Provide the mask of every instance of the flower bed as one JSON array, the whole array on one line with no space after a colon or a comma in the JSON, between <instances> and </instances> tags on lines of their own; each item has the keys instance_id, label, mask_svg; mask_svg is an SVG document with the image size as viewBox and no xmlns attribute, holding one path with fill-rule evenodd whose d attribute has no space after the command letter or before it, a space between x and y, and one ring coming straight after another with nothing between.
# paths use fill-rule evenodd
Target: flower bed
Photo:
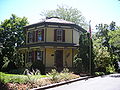
<instances>
[{"instance_id":1,"label":"flower bed","mask_svg":"<svg viewBox=\"0 0 120 90\"><path fill-rule=\"evenodd\" d=\"M17 90L15 89L20 90L25 90L33 88L35 88L51 84L60 82L65 81L71 80L72 79L79 78L79 75L76 75L70 72L69 71L68 69L64 69L63 71L59 73L58 73L54 68L51 72L46 75L18 75L10 74L0 73L1 75L0 81L2 82L1 85L2 85L2 89L0 87L0 90L5 90L3 89L6 88L6 87L11 90Z\"/></svg>"}]
</instances>

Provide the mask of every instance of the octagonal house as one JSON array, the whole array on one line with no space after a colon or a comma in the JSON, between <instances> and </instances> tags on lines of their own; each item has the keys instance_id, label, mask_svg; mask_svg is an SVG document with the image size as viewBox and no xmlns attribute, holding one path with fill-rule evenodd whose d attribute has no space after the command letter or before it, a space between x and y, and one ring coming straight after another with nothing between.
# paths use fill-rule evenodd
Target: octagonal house
<instances>
[{"instance_id":1,"label":"octagonal house","mask_svg":"<svg viewBox=\"0 0 120 90\"><path fill-rule=\"evenodd\" d=\"M23 59L25 62L26 65L29 61L30 62L34 63L32 62L38 61L42 62L45 66L46 71L47 70L50 69L54 67L58 68L62 68L61 69L65 67L69 68L73 68L73 62L74 56L75 56L77 52L77 48L79 45L79 41L80 33L86 32L86 30L85 30L81 27L72 22L63 20L64 19L60 19L57 17L49 17L45 19L47 20L41 21L41 22L30 25L24 27L25 37L25 45L20 46L19 48L19 52L23 55Z\"/></svg>"}]
</instances>

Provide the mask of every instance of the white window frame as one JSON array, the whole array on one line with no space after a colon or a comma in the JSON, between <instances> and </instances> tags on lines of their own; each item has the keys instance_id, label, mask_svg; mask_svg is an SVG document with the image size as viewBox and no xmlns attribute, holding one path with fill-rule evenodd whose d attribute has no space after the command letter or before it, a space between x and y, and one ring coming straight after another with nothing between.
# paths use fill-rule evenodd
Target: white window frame
<instances>
[{"instance_id":1,"label":"white window frame","mask_svg":"<svg viewBox=\"0 0 120 90\"><path fill-rule=\"evenodd\" d=\"M57 29L56 34L56 39L58 42L62 42L63 40L63 30L61 29Z\"/></svg>"},{"instance_id":2,"label":"white window frame","mask_svg":"<svg viewBox=\"0 0 120 90\"><path fill-rule=\"evenodd\" d=\"M44 61L42 60L43 58L43 51L37 51L37 56L36 56L38 61Z\"/></svg>"},{"instance_id":3,"label":"white window frame","mask_svg":"<svg viewBox=\"0 0 120 90\"><path fill-rule=\"evenodd\" d=\"M29 32L28 33L28 38L29 42L27 43L32 43L33 41L33 31Z\"/></svg>"},{"instance_id":4,"label":"white window frame","mask_svg":"<svg viewBox=\"0 0 120 90\"><path fill-rule=\"evenodd\" d=\"M32 62L32 52L29 52L28 55L28 62Z\"/></svg>"},{"instance_id":5,"label":"white window frame","mask_svg":"<svg viewBox=\"0 0 120 90\"><path fill-rule=\"evenodd\" d=\"M38 43L40 40L41 42L43 38L42 37L42 29L40 30L38 30L38 35L37 39L38 37ZM40 34L39 35L39 33L40 33Z\"/></svg>"}]
</instances>

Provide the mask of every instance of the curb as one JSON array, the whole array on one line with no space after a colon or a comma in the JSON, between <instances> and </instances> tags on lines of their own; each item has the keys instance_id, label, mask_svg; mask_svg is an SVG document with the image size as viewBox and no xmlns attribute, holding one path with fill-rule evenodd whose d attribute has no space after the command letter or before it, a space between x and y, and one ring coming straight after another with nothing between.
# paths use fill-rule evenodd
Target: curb
<instances>
[{"instance_id":1,"label":"curb","mask_svg":"<svg viewBox=\"0 0 120 90\"><path fill-rule=\"evenodd\" d=\"M93 78L93 76L87 76L85 77L81 77L76 79L68 80L70 81L65 81L57 83L44 86L36 88L30 89L31 90L42 90L51 88L56 87L62 85L67 84L81 80L85 80L86 78L86 80L90 78Z\"/></svg>"}]
</instances>

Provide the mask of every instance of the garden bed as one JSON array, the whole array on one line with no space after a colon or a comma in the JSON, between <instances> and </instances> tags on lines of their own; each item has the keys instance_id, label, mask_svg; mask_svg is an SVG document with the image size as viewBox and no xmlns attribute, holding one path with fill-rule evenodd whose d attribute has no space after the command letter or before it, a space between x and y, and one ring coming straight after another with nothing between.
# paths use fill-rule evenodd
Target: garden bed
<instances>
[{"instance_id":1,"label":"garden bed","mask_svg":"<svg viewBox=\"0 0 120 90\"><path fill-rule=\"evenodd\" d=\"M11 74L7 74L0 72L1 77L0 79L1 83L0 90L5 90L5 88L9 90L17 90L15 89L20 90L25 90L33 88L35 88L43 86L52 84L57 83L64 81L67 81L81 77L78 75L76 75L72 73L67 71L68 70L63 70L63 71L59 73L55 70L52 70L51 73L46 74L48 75L21 75Z\"/></svg>"}]
</instances>

